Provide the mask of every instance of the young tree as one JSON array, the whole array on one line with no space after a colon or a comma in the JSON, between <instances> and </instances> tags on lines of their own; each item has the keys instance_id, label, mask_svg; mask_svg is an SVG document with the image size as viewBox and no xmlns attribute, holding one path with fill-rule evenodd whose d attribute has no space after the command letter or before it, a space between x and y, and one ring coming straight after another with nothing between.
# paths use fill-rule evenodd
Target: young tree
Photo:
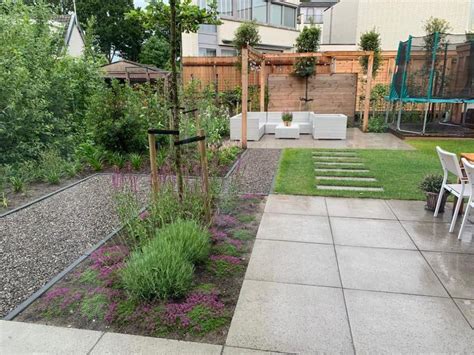
<instances>
[{"instance_id":1,"label":"young tree","mask_svg":"<svg viewBox=\"0 0 474 355\"><path fill-rule=\"evenodd\" d=\"M309 26L304 28L296 40L296 44L295 45L297 53L310 53L317 52L319 48L320 42L321 29L313 24ZM309 77L315 74L316 63L317 61L316 57L308 57L306 58L301 58L297 60L294 66L294 73L300 77L305 78L305 98L304 96L305 105L308 101L312 101L308 97L308 81Z\"/></svg>"},{"instance_id":2,"label":"young tree","mask_svg":"<svg viewBox=\"0 0 474 355\"><path fill-rule=\"evenodd\" d=\"M191 3L191 0L169 0L169 5L161 1L154 1L149 4L144 11L138 10L132 11L129 16L140 19L144 27L152 33L169 33L170 53L170 67L171 71L170 82L171 120L170 128L174 130L179 130L180 126L180 112L179 114L180 100L178 86L178 71L177 60L180 56L181 42L180 38L182 33L193 33L197 32L201 24L221 24L218 19L217 6L215 1L209 2L205 9ZM182 198L184 188L181 170L181 152L179 146L176 146L174 156L179 196ZM176 143L179 139L179 136L173 136Z\"/></svg>"},{"instance_id":3,"label":"young tree","mask_svg":"<svg viewBox=\"0 0 474 355\"><path fill-rule=\"evenodd\" d=\"M360 38L359 46L360 50L365 51L374 51L374 58L372 74L375 77L379 68L380 68L382 58L381 55L381 41L380 34L374 29L371 30L362 34ZM360 59L360 63L365 73L367 73L368 67L368 57L363 55Z\"/></svg>"},{"instance_id":4,"label":"young tree","mask_svg":"<svg viewBox=\"0 0 474 355\"><path fill-rule=\"evenodd\" d=\"M245 46L249 46L254 47L261 43L261 37L260 37L257 24L253 21L248 22L244 22L238 27L234 33L233 43L240 57L241 49Z\"/></svg>"},{"instance_id":5,"label":"young tree","mask_svg":"<svg viewBox=\"0 0 474 355\"><path fill-rule=\"evenodd\" d=\"M170 46L169 41L156 33L146 40L143 45L139 57L139 63L154 65L162 69L169 69Z\"/></svg>"}]
</instances>

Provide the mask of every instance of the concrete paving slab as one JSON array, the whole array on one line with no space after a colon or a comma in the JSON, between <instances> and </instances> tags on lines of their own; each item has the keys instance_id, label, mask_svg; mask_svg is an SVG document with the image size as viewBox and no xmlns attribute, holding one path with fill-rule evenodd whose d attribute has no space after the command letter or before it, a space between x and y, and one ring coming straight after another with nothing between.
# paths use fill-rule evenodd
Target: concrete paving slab
<instances>
[{"instance_id":1,"label":"concrete paving slab","mask_svg":"<svg viewBox=\"0 0 474 355\"><path fill-rule=\"evenodd\" d=\"M95 331L60 327L20 322L0 320L0 351L3 355L12 354L85 354L89 352L99 339L103 333L99 331Z\"/></svg>"},{"instance_id":2,"label":"concrete paving slab","mask_svg":"<svg viewBox=\"0 0 474 355\"><path fill-rule=\"evenodd\" d=\"M265 208L265 212L295 214L308 215L327 216L327 212L324 197L299 196L285 195L280 195L270 194L267 200Z\"/></svg>"},{"instance_id":3,"label":"concrete paving slab","mask_svg":"<svg viewBox=\"0 0 474 355\"><path fill-rule=\"evenodd\" d=\"M226 345L231 346L274 351L297 353L314 353L318 352L337 353L353 353L350 333L341 289L335 288L308 286L245 280L242 289L227 338Z\"/></svg>"},{"instance_id":4,"label":"concrete paving slab","mask_svg":"<svg viewBox=\"0 0 474 355\"><path fill-rule=\"evenodd\" d=\"M253 248L252 255L245 277L246 279L300 284L341 287L336 259L333 246L329 245L303 243L285 242L262 240L256 240Z\"/></svg>"},{"instance_id":5,"label":"concrete paving slab","mask_svg":"<svg viewBox=\"0 0 474 355\"><path fill-rule=\"evenodd\" d=\"M399 220L410 221L424 221L438 223L451 223L452 211L451 207L452 203L447 203L446 208L444 213L440 213L436 219L433 215L433 212L425 210L426 203L422 201L412 201L392 200L388 200L387 202Z\"/></svg>"},{"instance_id":6,"label":"concrete paving slab","mask_svg":"<svg viewBox=\"0 0 474 355\"><path fill-rule=\"evenodd\" d=\"M332 244L332 237L328 217L319 216L299 215L268 213L264 213L257 233L257 239L263 239L280 240L313 243L321 243Z\"/></svg>"},{"instance_id":7,"label":"concrete paving slab","mask_svg":"<svg viewBox=\"0 0 474 355\"><path fill-rule=\"evenodd\" d=\"M406 232L398 221L384 220L379 220L359 219L349 218L331 217L330 220L335 244L342 245L401 249L406 249L417 250L415 246Z\"/></svg>"},{"instance_id":8,"label":"concrete paving slab","mask_svg":"<svg viewBox=\"0 0 474 355\"><path fill-rule=\"evenodd\" d=\"M354 162L333 162L316 160L315 159L314 163L321 166L342 166L360 167L364 166L364 163Z\"/></svg>"},{"instance_id":9,"label":"concrete paving slab","mask_svg":"<svg viewBox=\"0 0 474 355\"><path fill-rule=\"evenodd\" d=\"M335 198L326 198L326 201L329 215L333 217L349 217L358 218L381 219L394 220L396 218L384 200L368 199Z\"/></svg>"},{"instance_id":10,"label":"concrete paving slab","mask_svg":"<svg viewBox=\"0 0 474 355\"><path fill-rule=\"evenodd\" d=\"M361 173L369 173L370 171L366 169L349 169L331 168L317 168L316 167L315 172L342 172Z\"/></svg>"},{"instance_id":11,"label":"concrete paving slab","mask_svg":"<svg viewBox=\"0 0 474 355\"><path fill-rule=\"evenodd\" d=\"M474 338L472 330L450 298L429 297L350 290L345 290L345 295L356 352L377 354L386 353L408 354L427 353L471 353L474 348Z\"/></svg>"},{"instance_id":12,"label":"concrete paving slab","mask_svg":"<svg viewBox=\"0 0 474 355\"><path fill-rule=\"evenodd\" d=\"M329 190L350 191L364 191L379 192L383 192L384 190L383 188L375 187L364 187L348 186L344 186L324 185L317 185L316 189L323 190Z\"/></svg>"},{"instance_id":13,"label":"concrete paving slab","mask_svg":"<svg viewBox=\"0 0 474 355\"><path fill-rule=\"evenodd\" d=\"M474 255L470 254L445 253L435 252L423 252L423 254L445 287L453 298L459 298L474 299Z\"/></svg>"},{"instance_id":14,"label":"concrete paving slab","mask_svg":"<svg viewBox=\"0 0 474 355\"><path fill-rule=\"evenodd\" d=\"M376 291L392 292L413 294L434 296L449 297L436 276L432 271L422 256L418 251L387 249L382 249L342 246L336 246L336 250L343 286L345 288Z\"/></svg>"},{"instance_id":15,"label":"concrete paving slab","mask_svg":"<svg viewBox=\"0 0 474 355\"><path fill-rule=\"evenodd\" d=\"M461 310L465 317L468 321L471 327L474 329L474 300L460 299L453 299Z\"/></svg>"},{"instance_id":16,"label":"concrete paving slab","mask_svg":"<svg viewBox=\"0 0 474 355\"><path fill-rule=\"evenodd\" d=\"M357 156L351 155L353 156L330 156L322 155L324 156L318 155L313 155L313 159L316 160L322 161L343 162L363 162L363 160Z\"/></svg>"},{"instance_id":17,"label":"concrete paving slab","mask_svg":"<svg viewBox=\"0 0 474 355\"><path fill-rule=\"evenodd\" d=\"M115 355L142 354L213 354L220 355L222 350L222 345L214 345L202 343L197 343L166 339L113 333L106 333L99 341L90 354L111 354Z\"/></svg>"},{"instance_id":18,"label":"concrete paving slab","mask_svg":"<svg viewBox=\"0 0 474 355\"><path fill-rule=\"evenodd\" d=\"M402 221L401 223L420 250L429 251L442 251L474 254L474 235L463 234L463 238L460 240L457 239L457 228L455 233L449 233L449 224L445 223L419 222Z\"/></svg>"},{"instance_id":19,"label":"concrete paving slab","mask_svg":"<svg viewBox=\"0 0 474 355\"><path fill-rule=\"evenodd\" d=\"M349 181L360 181L375 182L378 180L372 177L361 177L341 176L316 176L316 179L332 180Z\"/></svg>"},{"instance_id":20,"label":"concrete paving slab","mask_svg":"<svg viewBox=\"0 0 474 355\"><path fill-rule=\"evenodd\" d=\"M258 350L242 348L233 347L225 346L223 351L223 355L244 355L248 354L253 355L257 355L261 354L270 355L283 354L279 352L274 352Z\"/></svg>"}]
</instances>

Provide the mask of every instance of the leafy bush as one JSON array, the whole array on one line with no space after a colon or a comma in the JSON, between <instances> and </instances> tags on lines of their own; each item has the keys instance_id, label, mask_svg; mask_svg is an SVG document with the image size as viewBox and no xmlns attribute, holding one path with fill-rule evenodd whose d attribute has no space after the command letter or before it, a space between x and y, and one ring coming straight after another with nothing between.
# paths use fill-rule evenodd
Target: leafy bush
<instances>
[{"instance_id":1,"label":"leafy bush","mask_svg":"<svg viewBox=\"0 0 474 355\"><path fill-rule=\"evenodd\" d=\"M381 133L385 132L388 128L388 126L385 122L385 118L382 116L378 116L370 118L368 125L368 132L375 133Z\"/></svg>"},{"instance_id":2,"label":"leafy bush","mask_svg":"<svg viewBox=\"0 0 474 355\"><path fill-rule=\"evenodd\" d=\"M186 221L182 220L178 220L178 221L169 225L157 231L157 237L154 241L158 240L158 238L164 239L173 244L177 253L184 255L185 259L193 263L203 262L209 254L210 244L210 236L207 230L198 225L195 221L190 220Z\"/></svg>"},{"instance_id":3,"label":"leafy bush","mask_svg":"<svg viewBox=\"0 0 474 355\"><path fill-rule=\"evenodd\" d=\"M48 148L57 148L61 155L71 154L73 146L84 140L85 130L83 119L89 98L103 83L99 70L100 63L85 57L71 58L66 55L61 31L51 26L50 21L53 15L51 8L42 2L38 2L31 6L26 5L21 1L2 1L0 7L0 61L1 65L0 76L0 140L0 164L11 163L37 159L42 151Z\"/></svg>"},{"instance_id":4,"label":"leafy bush","mask_svg":"<svg viewBox=\"0 0 474 355\"><path fill-rule=\"evenodd\" d=\"M102 147L96 146L88 141L84 143L80 144L76 150L76 157L82 161L82 162L86 163L92 167L94 171L100 171L103 169L103 165L105 160L105 152Z\"/></svg>"},{"instance_id":5,"label":"leafy bush","mask_svg":"<svg viewBox=\"0 0 474 355\"><path fill-rule=\"evenodd\" d=\"M248 45L254 47L261 43L261 38L259 33L257 24L252 21L250 22L244 22L238 27L234 33L233 43L239 54L243 46Z\"/></svg>"},{"instance_id":6,"label":"leafy bush","mask_svg":"<svg viewBox=\"0 0 474 355\"><path fill-rule=\"evenodd\" d=\"M426 175L419 185L420 190L424 192L433 193L438 193L440 192L443 180L443 176L441 175L437 175L429 174L431 175Z\"/></svg>"},{"instance_id":7,"label":"leafy bush","mask_svg":"<svg viewBox=\"0 0 474 355\"><path fill-rule=\"evenodd\" d=\"M129 157L132 168L137 171L140 170L141 167L143 162L143 156L139 154L133 153L129 155Z\"/></svg>"},{"instance_id":8,"label":"leafy bush","mask_svg":"<svg viewBox=\"0 0 474 355\"><path fill-rule=\"evenodd\" d=\"M109 154L108 160L111 165L121 169L125 166L126 162L126 159L124 155L118 152L114 152Z\"/></svg>"},{"instance_id":9,"label":"leafy bush","mask_svg":"<svg viewBox=\"0 0 474 355\"><path fill-rule=\"evenodd\" d=\"M91 98L89 107L86 116L89 130L95 143L112 152L119 152L123 154L144 152L147 147L147 128L152 127L158 128L166 126L169 113L167 109L168 105L164 102L165 96L159 96L149 85L143 85L139 87L132 87L114 80L110 87L105 87Z\"/></svg>"},{"instance_id":10,"label":"leafy bush","mask_svg":"<svg viewBox=\"0 0 474 355\"><path fill-rule=\"evenodd\" d=\"M321 29L315 25L311 24L310 26L304 27L296 40L295 46L298 53L302 53L317 52L319 48L320 42ZM295 74L301 77L308 77L314 74L315 70L316 58L301 58L297 60L294 66L294 70Z\"/></svg>"},{"instance_id":11,"label":"leafy bush","mask_svg":"<svg viewBox=\"0 0 474 355\"><path fill-rule=\"evenodd\" d=\"M60 156L57 150L48 150L41 153L39 163L41 173L45 181L51 184L59 184L60 180L64 174L65 166L65 162Z\"/></svg>"},{"instance_id":12,"label":"leafy bush","mask_svg":"<svg viewBox=\"0 0 474 355\"><path fill-rule=\"evenodd\" d=\"M124 268L121 271L121 275L124 286L127 291L132 297L150 299L157 297L164 299L172 297L179 297L185 295L191 287L194 269L192 264L181 253L177 252L175 245L166 239L157 237L144 246L143 248L132 253Z\"/></svg>"}]
</instances>

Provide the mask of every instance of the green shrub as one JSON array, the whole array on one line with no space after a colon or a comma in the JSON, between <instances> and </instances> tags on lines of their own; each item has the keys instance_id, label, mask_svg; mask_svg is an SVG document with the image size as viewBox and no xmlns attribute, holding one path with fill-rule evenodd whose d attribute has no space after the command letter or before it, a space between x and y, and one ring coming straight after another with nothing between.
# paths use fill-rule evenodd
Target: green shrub
<instances>
[{"instance_id":1,"label":"green shrub","mask_svg":"<svg viewBox=\"0 0 474 355\"><path fill-rule=\"evenodd\" d=\"M383 116L377 116L369 119L368 128L368 132L375 133L381 133L385 132L388 128L388 126L385 122L385 120Z\"/></svg>"},{"instance_id":2,"label":"green shrub","mask_svg":"<svg viewBox=\"0 0 474 355\"><path fill-rule=\"evenodd\" d=\"M112 152L114 153L110 153L108 157L108 161L111 165L116 167L119 169L125 168L124 167L126 163L126 157L122 154L118 152Z\"/></svg>"},{"instance_id":3,"label":"green shrub","mask_svg":"<svg viewBox=\"0 0 474 355\"><path fill-rule=\"evenodd\" d=\"M123 284L128 293L133 297L139 298L150 299L157 297L164 299L172 297L179 297L185 295L191 286L194 270L193 265L181 253L177 252L175 245L166 239L158 237L148 243L140 250L133 252L130 257L125 266L120 273Z\"/></svg>"},{"instance_id":4,"label":"green shrub","mask_svg":"<svg viewBox=\"0 0 474 355\"><path fill-rule=\"evenodd\" d=\"M210 237L209 232L200 226L195 221L189 220L187 221L179 220L169 225L168 225L157 231L157 238L152 241L152 243L160 239L164 239L174 245L176 251L182 254L185 258L187 260L194 264L205 260L209 256L210 242Z\"/></svg>"},{"instance_id":5,"label":"green shrub","mask_svg":"<svg viewBox=\"0 0 474 355\"><path fill-rule=\"evenodd\" d=\"M22 176L18 175L19 176L11 176L9 179L11 185L14 192L17 193L25 192L26 188L26 182L24 178Z\"/></svg>"},{"instance_id":6,"label":"green shrub","mask_svg":"<svg viewBox=\"0 0 474 355\"><path fill-rule=\"evenodd\" d=\"M86 163L95 171L100 171L103 169L103 165L105 160L105 154L104 149L100 147L93 144L89 142L81 143L76 150L76 154L77 158Z\"/></svg>"},{"instance_id":7,"label":"green shrub","mask_svg":"<svg viewBox=\"0 0 474 355\"><path fill-rule=\"evenodd\" d=\"M142 155L135 153L133 153L129 155L130 163L133 169L134 170L139 171L141 167L143 162L143 158Z\"/></svg>"},{"instance_id":8,"label":"green shrub","mask_svg":"<svg viewBox=\"0 0 474 355\"><path fill-rule=\"evenodd\" d=\"M441 175L437 175L429 174L431 175L426 175L419 185L420 190L424 192L434 193L438 193L440 192L443 180L443 176Z\"/></svg>"},{"instance_id":9,"label":"green shrub","mask_svg":"<svg viewBox=\"0 0 474 355\"><path fill-rule=\"evenodd\" d=\"M64 173L65 162L60 156L57 150L52 149L44 151L40 155L39 166L44 180L51 184L59 184L60 180Z\"/></svg>"},{"instance_id":10,"label":"green shrub","mask_svg":"<svg viewBox=\"0 0 474 355\"><path fill-rule=\"evenodd\" d=\"M70 178L72 178L79 174L79 173L82 169L82 165L80 162L76 161L69 161L64 164L64 173Z\"/></svg>"}]
</instances>

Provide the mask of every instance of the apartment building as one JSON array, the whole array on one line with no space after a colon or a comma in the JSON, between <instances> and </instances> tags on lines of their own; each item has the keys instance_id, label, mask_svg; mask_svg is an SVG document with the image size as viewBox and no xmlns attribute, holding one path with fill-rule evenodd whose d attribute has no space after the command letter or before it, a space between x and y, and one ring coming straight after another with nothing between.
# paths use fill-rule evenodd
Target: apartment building
<instances>
[{"instance_id":1,"label":"apartment building","mask_svg":"<svg viewBox=\"0 0 474 355\"><path fill-rule=\"evenodd\" d=\"M183 56L232 56L236 54L232 44L235 30L239 27L242 22L253 20L257 22L261 39L261 45L257 48L264 52L277 52L292 51L296 39L299 33L298 24L298 12L299 0L278 1L274 0L218 0L218 8L222 25L202 25L197 33L193 34L182 33L183 47ZM192 0L201 7L206 7L206 0Z\"/></svg>"},{"instance_id":2,"label":"apartment building","mask_svg":"<svg viewBox=\"0 0 474 355\"><path fill-rule=\"evenodd\" d=\"M474 31L474 0L340 0L337 4L323 13L323 19L324 27L322 41L322 50L347 49L356 49L361 34L374 28L381 34L383 50L396 50L400 40L406 40L409 35L420 36L424 35L423 24L430 16L442 18L448 21L452 28L451 33L464 33L468 31Z\"/></svg>"}]
</instances>

